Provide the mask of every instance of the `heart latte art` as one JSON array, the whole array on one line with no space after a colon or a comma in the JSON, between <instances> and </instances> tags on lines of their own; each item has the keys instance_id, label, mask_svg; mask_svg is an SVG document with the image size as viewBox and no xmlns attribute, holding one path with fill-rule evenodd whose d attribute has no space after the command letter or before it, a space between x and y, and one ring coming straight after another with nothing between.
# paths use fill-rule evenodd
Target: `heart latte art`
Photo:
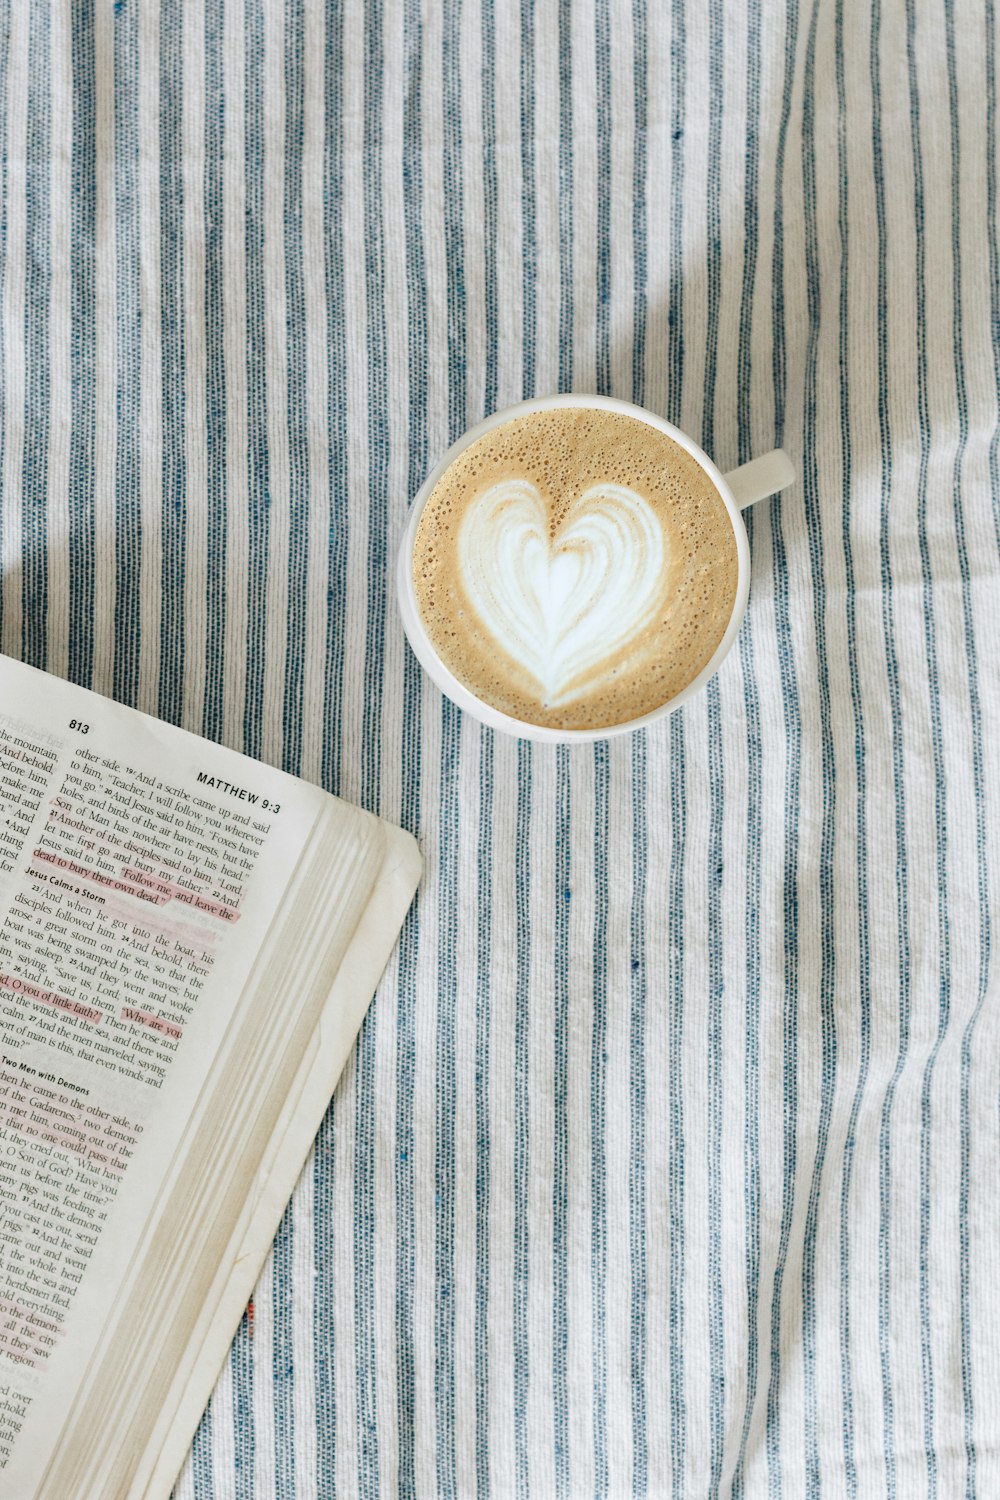
<instances>
[{"instance_id":1,"label":"heart latte art","mask_svg":"<svg viewBox=\"0 0 1000 1500\"><path fill-rule=\"evenodd\" d=\"M564 730L596 730L640 719L673 698L706 667L724 634L735 604L738 563L734 532L724 501L697 460L658 427L625 413L598 407L560 406L507 419L465 446L438 478L419 515L413 546L411 575L416 604L428 641L444 666L475 697L512 720Z\"/></svg>"},{"instance_id":2,"label":"heart latte art","mask_svg":"<svg viewBox=\"0 0 1000 1500\"><path fill-rule=\"evenodd\" d=\"M575 501L555 539L549 540L549 511L536 487L527 479L511 479L493 486L468 508L459 536L460 573L471 604L499 646L537 680L545 707L557 708L588 690L590 670L609 660L647 628L663 603L665 579L665 540L659 520L641 496L626 486L608 483L591 486Z\"/></svg>"}]
</instances>

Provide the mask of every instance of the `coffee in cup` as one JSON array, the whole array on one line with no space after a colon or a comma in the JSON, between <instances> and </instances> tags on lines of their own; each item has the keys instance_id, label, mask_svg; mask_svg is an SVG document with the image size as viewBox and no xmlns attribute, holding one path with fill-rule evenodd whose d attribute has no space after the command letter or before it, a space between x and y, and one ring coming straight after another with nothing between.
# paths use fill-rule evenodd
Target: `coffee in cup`
<instances>
[{"instance_id":1,"label":"coffee in cup","mask_svg":"<svg viewBox=\"0 0 1000 1500\"><path fill-rule=\"evenodd\" d=\"M602 731L644 719L679 696L711 662L733 618L740 578L740 559L731 511L704 466L667 431L609 405L545 406L493 426L461 450L435 482L420 512L409 563L416 609L430 645L445 667L474 698L512 720L559 732Z\"/></svg>"}]
</instances>

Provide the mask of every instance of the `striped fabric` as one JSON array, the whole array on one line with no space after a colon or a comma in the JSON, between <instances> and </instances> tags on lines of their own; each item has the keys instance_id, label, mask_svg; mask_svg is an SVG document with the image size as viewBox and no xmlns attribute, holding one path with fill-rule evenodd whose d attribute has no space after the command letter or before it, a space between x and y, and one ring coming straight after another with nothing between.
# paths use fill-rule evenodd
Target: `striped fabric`
<instances>
[{"instance_id":1,"label":"striped fabric","mask_svg":"<svg viewBox=\"0 0 1000 1500\"><path fill-rule=\"evenodd\" d=\"M177 1500L507 1496L986 1497L1000 1495L1000 1001L991 967L1000 787L1000 253L997 241L997 32L994 0L327 0L3 0L0 27L0 441L3 650L322 783L418 833L428 873L178 1483ZM391 591L392 554L411 497L435 454L483 414L532 394L575 389L629 397L685 427L726 468L780 442L802 481L753 513L751 605L738 646L702 697L646 734L569 751L493 736L440 699L406 650Z\"/></svg>"}]
</instances>

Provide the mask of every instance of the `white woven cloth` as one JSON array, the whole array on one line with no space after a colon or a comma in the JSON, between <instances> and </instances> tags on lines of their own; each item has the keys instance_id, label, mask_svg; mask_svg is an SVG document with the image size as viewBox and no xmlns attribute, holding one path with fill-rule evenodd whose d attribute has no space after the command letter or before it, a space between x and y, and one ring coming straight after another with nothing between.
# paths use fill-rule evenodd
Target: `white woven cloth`
<instances>
[{"instance_id":1,"label":"white woven cloth","mask_svg":"<svg viewBox=\"0 0 1000 1500\"><path fill-rule=\"evenodd\" d=\"M355 1496L991 1496L1000 1494L997 993L990 952L997 897L1000 266L996 234L996 31L993 1L743 0L501 0L287 0L6 0L0 27L3 649L311 778L417 831L428 863L424 884L176 1489L181 1500ZM494 408L553 390L601 391L636 401L684 426L725 469L780 442L801 481L752 515L753 588L741 642L701 698L646 735L568 752L496 738L441 701L405 648L390 586L395 542L423 473L451 439Z\"/></svg>"}]
</instances>

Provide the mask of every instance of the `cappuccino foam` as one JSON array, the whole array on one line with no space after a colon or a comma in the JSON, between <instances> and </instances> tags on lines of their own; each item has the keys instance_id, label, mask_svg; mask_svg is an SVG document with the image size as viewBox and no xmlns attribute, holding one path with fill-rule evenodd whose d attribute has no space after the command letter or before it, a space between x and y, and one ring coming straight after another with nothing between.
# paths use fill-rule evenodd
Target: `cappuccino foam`
<instances>
[{"instance_id":1,"label":"cappuccino foam","mask_svg":"<svg viewBox=\"0 0 1000 1500\"><path fill-rule=\"evenodd\" d=\"M432 490L418 524L413 555L413 576L418 608L431 643L449 670L478 698L514 719L558 729L608 728L641 717L673 699L710 661L732 616L738 576L738 556L732 524L720 494L698 462L666 433L626 414L595 408L561 407L513 418L476 440L458 456Z\"/></svg>"}]
</instances>

